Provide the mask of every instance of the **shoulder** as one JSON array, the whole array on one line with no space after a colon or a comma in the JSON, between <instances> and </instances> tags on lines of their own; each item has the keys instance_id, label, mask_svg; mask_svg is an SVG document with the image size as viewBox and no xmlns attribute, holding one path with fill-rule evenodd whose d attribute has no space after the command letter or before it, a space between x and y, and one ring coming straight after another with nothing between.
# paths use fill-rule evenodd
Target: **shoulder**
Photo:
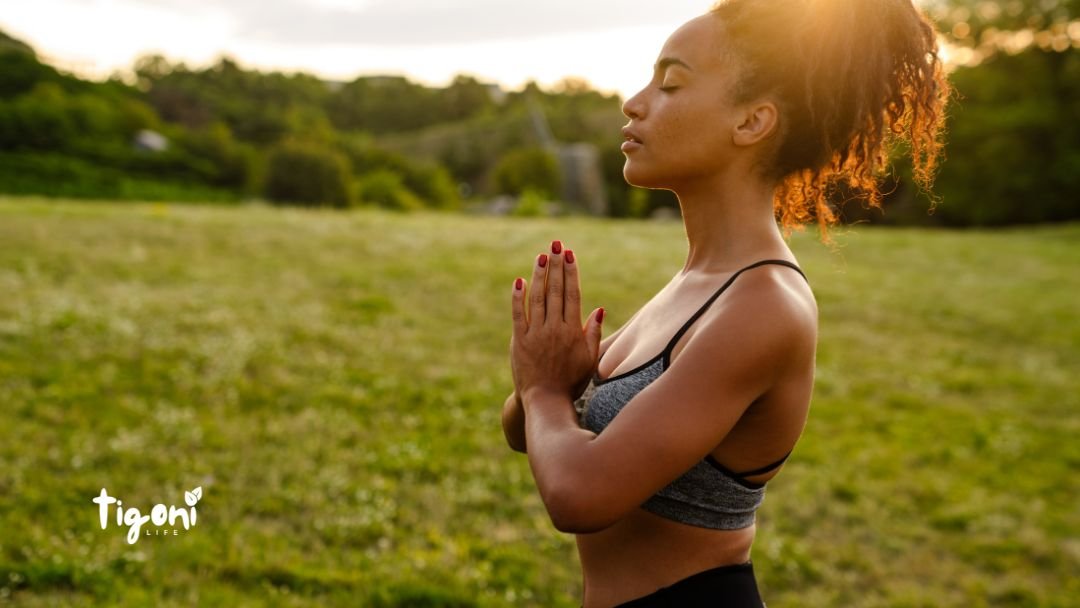
<instances>
[{"instance_id":1,"label":"shoulder","mask_svg":"<svg viewBox=\"0 0 1080 608\"><path fill-rule=\"evenodd\" d=\"M745 360L759 362L765 359L777 362L792 358L813 350L817 340L818 310L814 294L805 279L792 268L770 263L744 271L710 307L699 321L699 326L688 341L687 347L693 342L697 342L695 349L724 348L738 347Z\"/></svg>"},{"instance_id":2,"label":"shoulder","mask_svg":"<svg viewBox=\"0 0 1080 608\"><path fill-rule=\"evenodd\" d=\"M789 267L776 264L767 264L744 271L729 288L727 301L732 309L742 313L747 313L756 309L762 309L770 313L783 315L791 321L812 322L816 326L817 316L817 306L813 292L808 283L801 274Z\"/></svg>"}]
</instances>

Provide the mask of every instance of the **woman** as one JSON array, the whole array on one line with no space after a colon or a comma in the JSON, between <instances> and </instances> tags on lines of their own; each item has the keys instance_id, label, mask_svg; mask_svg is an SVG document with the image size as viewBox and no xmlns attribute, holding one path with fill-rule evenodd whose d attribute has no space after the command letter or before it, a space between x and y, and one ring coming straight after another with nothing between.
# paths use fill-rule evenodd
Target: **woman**
<instances>
[{"instance_id":1,"label":"woman","mask_svg":"<svg viewBox=\"0 0 1080 608\"><path fill-rule=\"evenodd\" d=\"M633 186L670 189L678 196L690 248L684 268L622 327L601 343L602 308L593 311L582 329L577 258L557 240L533 263L531 292L518 277L512 292L511 366L516 389L504 405L503 424L510 446L527 454L541 497L557 530L576 534L584 579L584 608L623 606L763 606L749 558L765 483L776 475L804 429L813 387L817 329L816 299L786 242L791 230L815 216L827 241L826 226L836 220L825 199L836 185L865 191L872 205L881 205L875 184L889 146L901 139L910 145L917 181L927 187L940 147L939 136L948 89L937 53L934 30L910 0L729 0L680 27L665 43L648 86L625 102L624 177Z\"/></svg>"}]
</instances>

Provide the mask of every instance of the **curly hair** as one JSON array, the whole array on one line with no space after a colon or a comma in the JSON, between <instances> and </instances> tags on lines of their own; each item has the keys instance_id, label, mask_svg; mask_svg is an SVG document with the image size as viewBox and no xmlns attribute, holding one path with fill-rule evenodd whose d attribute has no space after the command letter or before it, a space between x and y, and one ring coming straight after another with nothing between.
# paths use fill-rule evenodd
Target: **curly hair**
<instances>
[{"instance_id":1,"label":"curly hair","mask_svg":"<svg viewBox=\"0 0 1080 608\"><path fill-rule=\"evenodd\" d=\"M817 218L823 242L829 243L828 226L839 222L828 201L844 188L867 200L870 207L883 207L877 179L885 170L891 150L906 143L911 153L914 179L920 188L928 192L942 147L945 107L952 90L945 77L934 27L911 0L720 0L708 12L721 19L725 52L736 66L738 76L732 94L737 104L769 95L776 100L780 114L777 134L758 166L764 177L777 183L773 207L786 236Z\"/></svg>"}]
</instances>

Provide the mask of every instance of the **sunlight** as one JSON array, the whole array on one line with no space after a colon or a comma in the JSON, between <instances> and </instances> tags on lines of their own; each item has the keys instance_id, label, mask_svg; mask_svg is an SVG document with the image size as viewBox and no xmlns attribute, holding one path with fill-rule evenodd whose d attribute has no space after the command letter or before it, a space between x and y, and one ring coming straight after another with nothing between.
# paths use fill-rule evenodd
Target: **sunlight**
<instances>
[{"instance_id":1,"label":"sunlight","mask_svg":"<svg viewBox=\"0 0 1080 608\"><path fill-rule=\"evenodd\" d=\"M129 76L138 56L155 53L194 69L214 63L225 54L247 69L309 72L325 79L347 81L363 75L398 74L430 86L444 86L461 72L509 88L519 88L531 79L547 87L568 76L584 78L599 90L629 96L648 81L649 69L666 37L683 22L704 10L690 2L674 3L663 17L646 25L584 26L578 31L451 43L383 45L362 42L348 43L305 42L261 34L222 4L200 3L185 6L178 3L129 0L108 0L102 4L75 0L52 0L10 4L0 18L0 29L31 44L46 61L77 76L101 80L116 75ZM346 0L317 0L312 10L357 12L372 3ZM474 18L464 10L461 19Z\"/></svg>"}]
</instances>

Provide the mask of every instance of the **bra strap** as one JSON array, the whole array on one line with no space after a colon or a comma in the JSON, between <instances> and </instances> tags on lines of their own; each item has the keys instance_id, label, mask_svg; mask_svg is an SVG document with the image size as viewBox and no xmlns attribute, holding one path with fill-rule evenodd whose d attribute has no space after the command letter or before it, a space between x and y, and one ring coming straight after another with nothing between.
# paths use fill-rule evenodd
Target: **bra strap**
<instances>
[{"instance_id":1,"label":"bra strap","mask_svg":"<svg viewBox=\"0 0 1080 608\"><path fill-rule=\"evenodd\" d=\"M683 325L675 334L664 349L663 354L665 360L669 360L670 354L676 344L681 337L697 319L704 313L714 300L718 298L735 280L744 271L766 264L781 264L795 269L809 283L808 279L801 269L796 265L786 260L778 259L766 259L754 263L737 271L715 292L704 303Z\"/></svg>"},{"instance_id":2,"label":"bra strap","mask_svg":"<svg viewBox=\"0 0 1080 608\"><path fill-rule=\"evenodd\" d=\"M745 477L756 475L768 472L781 465L790 455L793 450L789 450L781 459L765 466L741 473L737 473L726 467L720 463L713 457L711 453L705 456L706 461L721 472L729 476L738 480L745 481Z\"/></svg>"},{"instance_id":3,"label":"bra strap","mask_svg":"<svg viewBox=\"0 0 1080 608\"><path fill-rule=\"evenodd\" d=\"M792 451L790 449L788 453L778 460L768 465L737 474L742 477L746 477L760 474L771 471L782 464L790 455Z\"/></svg>"}]
</instances>

